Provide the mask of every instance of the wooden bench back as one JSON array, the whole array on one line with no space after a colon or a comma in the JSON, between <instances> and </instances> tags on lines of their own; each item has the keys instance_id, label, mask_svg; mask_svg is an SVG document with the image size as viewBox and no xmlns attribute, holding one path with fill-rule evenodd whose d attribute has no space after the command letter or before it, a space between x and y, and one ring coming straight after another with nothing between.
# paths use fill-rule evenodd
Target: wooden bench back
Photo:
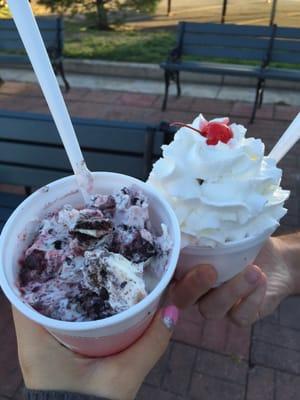
<instances>
[{"instance_id":1,"label":"wooden bench back","mask_svg":"<svg viewBox=\"0 0 300 400\"><path fill-rule=\"evenodd\" d=\"M270 44L270 40L272 31L272 27L264 26L254 26L229 24L201 23L179 22L178 43L179 53L183 56L194 56L206 58L220 58L240 60L251 60L259 62L264 61L267 55Z\"/></svg>"},{"instance_id":2,"label":"wooden bench back","mask_svg":"<svg viewBox=\"0 0 300 400\"><path fill-rule=\"evenodd\" d=\"M300 28L281 27L277 27L276 29L271 57L271 62L279 62L295 64L300 64Z\"/></svg>"},{"instance_id":3,"label":"wooden bench back","mask_svg":"<svg viewBox=\"0 0 300 400\"><path fill-rule=\"evenodd\" d=\"M37 17L36 19L46 46L47 50L61 54L63 45L63 23L61 18L57 17ZM25 53L25 50L14 22L12 19L0 19L0 53L14 53L21 54Z\"/></svg>"},{"instance_id":4,"label":"wooden bench back","mask_svg":"<svg viewBox=\"0 0 300 400\"><path fill-rule=\"evenodd\" d=\"M4 193L0 192L0 233L5 223L13 211L25 198L25 196L18 195L10 193Z\"/></svg>"},{"instance_id":5,"label":"wooden bench back","mask_svg":"<svg viewBox=\"0 0 300 400\"><path fill-rule=\"evenodd\" d=\"M0 183L11 184L34 187L39 187L61 177L72 174L71 168L54 123L51 117L34 114L20 113L0 111ZM127 174L144 180L149 174L153 161L159 157L161 146L164 142L164 133L155 127L137 123L104 121L98 120L73 118L73 123L88 166L93 171L112 171Z\"/></svg>"}]
</instances>

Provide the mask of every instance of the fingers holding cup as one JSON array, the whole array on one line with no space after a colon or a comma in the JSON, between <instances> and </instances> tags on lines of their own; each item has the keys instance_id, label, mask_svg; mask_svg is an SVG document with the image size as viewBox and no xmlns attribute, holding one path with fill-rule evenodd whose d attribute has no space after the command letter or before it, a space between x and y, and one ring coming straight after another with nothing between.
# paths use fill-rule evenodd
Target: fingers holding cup
<instances>
[{"instance_id":1,"label":"fingers holding cup","mask_svg":"<svg viewBox=\"0 0 300 400\"><path fill-rule=\"evenodd\" d=\"M260 283L252 293L248 296L235 305L232 309L229 314L230 319L237 325L243 327L248 326L255 322L261 318L260 309L265 297L267 284L266 276L263 273Z\"/></svg>"},{"instance_id":2,"label":"fingers holding cup","mask_svg":"<svg viewBox=\"0 0 300 400\"><path fill-rule=\"evenodd\" d=\"M181 308L185 308L189 306L194 304L213 287L217 278L217 274L215 270L212 266L208 265L198 265L191 269L183 278L178 281L175 281L171 286L169 295L172 301L177 307Z\"/></svg>"},{"instance_id":3,"label":"fingers holding cup","mask_svg":"<svg viewBox=\"0 0 300 400\"><path fill-rule=\"evenodd\" d=\"M201 299L198 304L200 313L207 319L220 319L226 316L227 313L238 303L243 299L248 297L258 287L264 284L265 280L261 271L257 266L249 265L245 270L221 286L213 290Z\"/></svg>"}]
</instances>

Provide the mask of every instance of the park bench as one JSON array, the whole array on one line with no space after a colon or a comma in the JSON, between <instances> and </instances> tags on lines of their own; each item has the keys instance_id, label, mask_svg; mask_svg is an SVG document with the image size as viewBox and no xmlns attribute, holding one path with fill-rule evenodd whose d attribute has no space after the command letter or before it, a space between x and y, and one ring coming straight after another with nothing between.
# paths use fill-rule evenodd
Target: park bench
<instances>
[{"instance_id":1,"label":"park bench","mask_svg":"<svg viewBox=\"0 0 300 400\"><path fill-rule=\"evenodd\" d=\"M161 110L166 110L170 82L175 81L177 88L177 96L181 95L180 76L180 72L184 71L197 73L216 74L256 78L256 92L251 121L254 120L256 109L261 98L263 79L263 70L268 65L273 42L274 26L258 26L227 24L204 23L180 22L178 26L176 47L171 51L166 61L159 66L164 70L165 86L165 92Z\"/></svg>"},{"instance_id":2,"label":"park bench","mask_svg":"<svg viewBox=\"0 0 300 400\"><path fill-rule=\"evenodd\" d=\"M64 31L63 22L60 17L37 17L36 19L42 36L55 73L60 75L64 83L66 91L68 91L70 87L65 75L63 61L63 35ZM25 51L25 49L19 35L14 22L12 19L0 19L0 65L25 65L29 64L29 59Z\"/></svg>"},{"instance_id":3,"label":"park bench","mask_svg":"<svg viewBox=\"0 0 300 400\"><path fill-rule=\"evenodd\" d=\"M262 77L260 98L259 99L259 103L261 106L263 99L263 95L266 82L267 79L278 80L283 80L295 82L300 81L300 72L299 68L300 64L300 28L282 27L274 26L275 28L269 62L268 66L264 69ZM284 64L289 64L289 68L285 68L284 69ZM294 66L294 69L290 69L291 66Z\"/></svg>"},{"instance_id":4,"label":"park bench","mask_svg":"<svg viewBox=\"0 0 300 400\"><path fill-rule=\"evenodd\" d=\"M27 195L33 190L59 178L72 174L71 168L52 118L48 116L33 114L0 111L0 183L16 185L25 187ZM146 179L152 167L152 163L161 155L160 149L165 139L165 134L159 127L138 123L105 121L99 120L74 118L73 123L88 167L93 171L111 171L130 175L140 179ZM23 196L0 192L0 231L13 209L25 198Z\"/></svg>"}]
</instances>

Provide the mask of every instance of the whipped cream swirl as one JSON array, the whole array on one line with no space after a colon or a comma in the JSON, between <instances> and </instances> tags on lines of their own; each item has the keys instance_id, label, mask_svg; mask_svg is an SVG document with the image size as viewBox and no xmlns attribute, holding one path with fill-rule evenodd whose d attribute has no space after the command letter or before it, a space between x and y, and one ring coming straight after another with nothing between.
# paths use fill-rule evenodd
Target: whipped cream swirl
<instances>
[{"instance_id":1,"label":"whipped cream swirl","mask_svg":"<svg viewBox=\"0 0 300 400\"><path fill-rule=\"evenodd\" d=\"M263 155L265 148L263 142L259 139L245 137L246 129L242 126L234 123L229 126L233 136L227 143L219 142L215 145L208 145L205 137L187 127L183 127L178 130L170 144L162 146L163 156L154 165L148 181L152 185L167 199L173 208L178 218L182 233L183 245L197 245L214 246L255 236L265 231L275 229L279 224L280 218L284 216L287 210L283 206L284 201L288 198L289 192L280 188L282 172L276 165L275 161ZM191 126L198 129L208 123L201 114L193 122ZM228 118L209 121L228 124Z\"/></svg>"}]
</instances>

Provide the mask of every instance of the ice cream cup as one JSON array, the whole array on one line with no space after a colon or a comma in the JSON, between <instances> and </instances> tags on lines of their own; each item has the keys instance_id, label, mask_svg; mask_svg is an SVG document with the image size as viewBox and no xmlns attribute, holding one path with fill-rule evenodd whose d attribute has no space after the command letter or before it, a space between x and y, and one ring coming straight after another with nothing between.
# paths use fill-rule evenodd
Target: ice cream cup
<instances>
[{"instance_id":1,"label":"ice cream cup","mask_svg":"<svg viewBox=\"0 0 300 400\"><path fill-rule=\"evenodd\" d=\"M229 280L239 273L243 271L247 265L252 264L265 242L275 230L275 228L263 232L255 237L249 237L242 240L214 247L196 246L186 246L181 250L175 277L178 279L182 278L187 272L195 266L201 264L210 264L217 270L217 280L214 287L216 287Z\"/></svg>"},{"instance_id":2,"label":"ice cream cup","mask_svg":"<svg viewBox=\"0 0 300 400\"><path fill-rule=\"evenodd\" d=\"M17 277L24 251L32 241L40 220L47 212L57 210L65 204L71 204L76 207L83 206L83 200L78 190L74 175L56 181L38 190L25 200L13 213L3 229L0 239L0 285L11 303L15 307L26 317L41 325L46 329L63 344L72 350L88 356L105 356L117 353L128 347L141 336L150 323L159 305L160 300L175 271L180 249L180 232L176 216L169 205L150 185L129 176L106 172L95 172L94 176L95 184L94 192L106 194L111 193L125 186L136 185L146 194L149 200L149 206L150 218L155 229L159 231L161 222L166 224L173 244L165 270L153 289L142 301L125 311L102 320L83 322L66 322L49 318L41 314L22 301L17 283Z\"/></svg>"}]
</instances>

